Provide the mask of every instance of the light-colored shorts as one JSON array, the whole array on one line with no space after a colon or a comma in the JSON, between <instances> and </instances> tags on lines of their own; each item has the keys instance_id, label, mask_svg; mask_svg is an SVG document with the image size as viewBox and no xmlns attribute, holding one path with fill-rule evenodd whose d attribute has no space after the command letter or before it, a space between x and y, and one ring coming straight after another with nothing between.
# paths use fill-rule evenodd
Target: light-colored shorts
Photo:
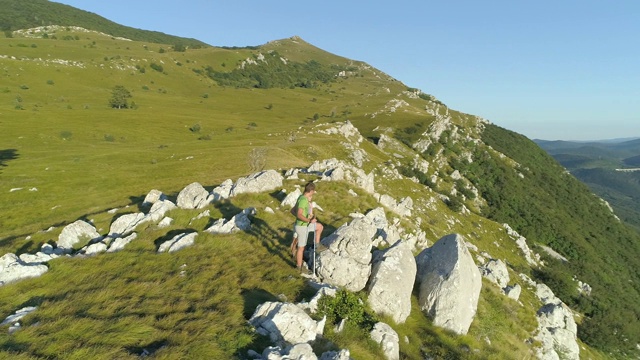
<instances>
[{"instance_id":1,"label":"light-colored shorts","mask_svg":"<svg viewBox=\"0 0 640 360\"><path fill-rule=\"evenodd\" d=\"M312 223L307 226L294 226L294 230L297 236L298 240L298 247L302 247L306 246L308 238L308 234L314 231L316 224Z\"/></svg>"}]
</instances>

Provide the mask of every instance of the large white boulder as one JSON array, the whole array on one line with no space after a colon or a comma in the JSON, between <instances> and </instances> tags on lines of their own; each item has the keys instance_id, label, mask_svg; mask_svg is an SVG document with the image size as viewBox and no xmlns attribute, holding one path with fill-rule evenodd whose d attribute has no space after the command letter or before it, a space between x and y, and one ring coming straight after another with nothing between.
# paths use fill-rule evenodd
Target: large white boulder
<instances>
[{"instance_id":1,"label":"large white boulder","mask_svg":"<svg viewBox=\"0 0 640 360\"><path fill-rule=\"evenodd\" d=\"M48 267L40 264L26 264L19 259L14 253L8 253L1 257L0 258L0 286L12 282L28 278L36 277L40 276L48 271Z\"/></svg>"},{"instance_id":2,"label":"large white boulder","mask_svg":"<svg viewBox=\"0 0 640 360\"><path fill-rule=\"evenodd\" d=\"M185 187L178 195L177 200L177 206L182 209L200 209L205 207L210 204L213 199L213 195L209 194L199 182L195 182Z\"/></svg>"},{"instance_id":3,"label":"large white boulder","mask_svg":"<svg viewBox=\"0 0 640 360\"><path fill-rule=\"evenodd\" d=\"M399 360L399 337L397 333L387 324L380 322L375 324L373 329L370 334L373 340L381 345L384 354L387 360Z\"/></svg>"},{"instance_id":4,"label":"large white boulder","mask_svg":"<svg viewBox=\"0 0 640 360\"><path fill-rule=\"evenodd\" d=\"M233 197L243 193L257 193L274 190L282 187L284 178L280 173L274 170L265 170L267 171L262 171L243 178L239 178L233 186L230 192L230 197Z\"/></svg>"},{"instance_id":5,"label":"large white boulder","mask_svg":"<svg viewBox=\"0 0 640 360\"><path fill-rule=\"evenodd\" d=\"M80 220L75 221L75 222L64 227L58 238L57 246L68 252L73 249L74 245L82 243L83 244L95 242L101 240L102 236L97 231L95 227L87 222Z\"/></svg>"},{"instance_id":6,"label":"large white boulder","mask_svg":"<svg viewBox=\"0 0 640 360\"><path fill-rule=\"evenodd\" d=\"M416 263L409 244L404 242L398 241L394 246L382 251L377 251L374 255L372 270L367 291L369 292L368 302L372 309L376 312L391 316L394 321L399 324L405 322L411 311L411 295L417 271Z\"/></svg>"},{"instance_id":7,"label":"large white boulder","mask_svg":"<svg viewBox=\"0 0 640 360\"><path fill-rule=\"evenodd\" d=\"M323 334L324 321L316 322L306 313L302 309L295 305L290 303L274 302L267 302L258 306L251 318L248 322L255 327L258 332L270 336L271 341L278 344L283 344L283 342L288 344L307 343L315 340L317 336Z\"/></svg>"},{"instance_id":8,"label":"large white boulder","mask_svg":"<svg viewBox=\"0 0 640 360\"><path fill-rule=\"evenodd\" d=\"M432 318L435 325L448 329L459 334L467 334L477 310L477 306L482 284L481 275L470 254L461 235L457 234L451 234L440 239L431 247L422 251L416 258L418 269L416 280L419 285L419 303L422 310L426 312Z\"/></svg>"},{"instance_id":9,"label":"large white boulder","mask_svg":"<svg viewBox=\"0 0 640 360\"><path fill-rule=\"evenodd\" d=\"M330 235L321 241L330 249L318 254L318 276L325 282L335 286L344 287L351 291L359 291L365 288L371 269L371 251L373 239L377 232L376 226L368 219L363 217L354 220L349 224L343 225Z\"/></svg>"}]
</instances>

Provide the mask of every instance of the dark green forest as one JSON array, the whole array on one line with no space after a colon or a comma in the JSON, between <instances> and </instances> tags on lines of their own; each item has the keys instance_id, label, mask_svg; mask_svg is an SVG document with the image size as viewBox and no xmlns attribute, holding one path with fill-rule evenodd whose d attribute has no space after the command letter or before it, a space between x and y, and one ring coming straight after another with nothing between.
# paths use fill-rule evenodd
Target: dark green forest
<instances>
[{"instance_id":1,"label":"dark green forest","mask_svg":"<svg viewBox=\"0 0 640 360\"><path fill-rule=\"evenodd\" d=\"M578 334L581 339L592 346L614 352L633 348L640 337L640 309L637 305L637 300L640 296L640 280L637 270L640 266L640 235L628 226L613 219L613 215L587 187L575 178L533 142L525 137L494 125L487 125L482 138L485 143L523 165L515 169L510 167L496 155L478 148L475 154L473 163L464 163L462 171L481 192L488 204L484 215L496 221L508 223L532 244L547 244L570 260L566 263L552 262L545 268L541 268L538 278L543 278L562 300L586 315ZM580 279L592 285L594 290L591 298L580 296L566 283L571 280L566 274L574 274Z\"/></svg>"},{"instance_id":2,"label":"dark green forest","mask_svg":"<svg viewBox=\"0 0 640 360\"><path fill-rule=\"evenodd\" d=\"M77 26L105 33L117 37L122 37L137 41L184 46L193 48L206 47L210 45L195 39L183 38L154 31L143 30L120 25L93 13L77 9L73 7L44 0L0 0L0 28L6 35L10 35L11 31L49 25Z\"/></svg>"}]
</instances>

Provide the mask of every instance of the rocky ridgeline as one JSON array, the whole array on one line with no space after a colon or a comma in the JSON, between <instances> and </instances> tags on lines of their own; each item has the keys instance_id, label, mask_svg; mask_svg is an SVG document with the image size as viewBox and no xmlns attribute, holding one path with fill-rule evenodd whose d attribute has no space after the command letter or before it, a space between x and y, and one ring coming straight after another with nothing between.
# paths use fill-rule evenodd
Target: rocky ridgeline
<instances>
[{"instance_id":1,"label":"rocky ridgeline","mask_svg":"<svg viewBox=\"0 0 640 360\"><path fill-rule=\"evenodd\" d=\"M113 221L107 234L101 235L91 223L79 220L63 228L55 245L45 244L37 254L6 254L0 258L0 285L46 274L48 261L60 257L83 257L121 250L137 238L136 227L150 222L160 228L167 227L173 220L165 214L174 209L202 209L213 203L245 193L259 193L282 189L284 179L294 180L301 174L312 174L324 181L346 181L371 194L382 205L364 214L351 213L352 220L321 240L328 250L317 255L314 283L319 290L314 298L305 303L269 302L259 305L249 321L258 333L269 336L274 345L260 351L250 350L248 356L255 359L351 359L348 349L326 352L317 357L310 345L324 332L325 320L315 321L312 317L322 296L334 296L338 288L355 291L366 291L368 304L377 313L389 316L396 325L404 323L410 315L412 290L417 288L419 306L432 320L434 325L465 335L475 317L483 277L500 288L506 297L518 301L522 288L519 284L511 282L506 264L484 252L479 253L478 249L458 234L446 235L428 248L424 231L408 232L400 226L400 219L410 219L419 225L419 218L412 215L415 206L410 196L398 201L389 195L376 193L373 172L367 174L361 168L336 159L313 162L307 169L291 169L284 171L266 170L235 180L228 179L210 192L198 183L192 183L179 192L175 204L158 190L149 191L142 206L149 211L122 215ZM519 276L543 304L537 312L539 326L535 338L543 345L535 351L539 359L579 358L579 349L576 340L576 325L570 309L557 298L546 285L536 283L523 274ZM216 235L250 230L252 219L258 210L248 207L229 219L219 219L203 231ZM399 359L399 337L389 324L377 323L371 333L372 339L380 344L388 359ZM194 231L178 234L158 246L157 252L174 252L194 244L199 233ZM526 240L504 224L508 236L515 240L529 263L536 264L539 259L526 245ZM9 325L9 333L20 330L20 319L38 309L31 307L20 309L5 319L2 325ZM355 139L354 148L362 139L348 122L327 132ZM300 194L297 187L291 192L282 191L281 211L288 211ZM391 222L386 218L385 207L396 217ZM211 216L207 209L194 219ZM477 266L471 252L476 253ZM351 189L349 194L358 195Z\"/></svg>"}]
</instances>

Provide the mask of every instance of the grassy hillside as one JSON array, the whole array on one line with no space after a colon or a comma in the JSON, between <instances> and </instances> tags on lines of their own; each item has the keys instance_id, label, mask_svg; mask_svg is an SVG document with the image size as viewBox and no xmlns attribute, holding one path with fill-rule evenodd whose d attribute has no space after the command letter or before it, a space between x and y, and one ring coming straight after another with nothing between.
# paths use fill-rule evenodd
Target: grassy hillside
<instances>
[{"instance_id":1,"label":"grassy hillside","mask_svg":"<svg viewBox=\"0 0 640 360\"><path fill-rule=\"evenodd\" d=\"M134 40L192 47L207 47L207 44L195 39L183 38L154 31L138 29L120 25L93 13L85 11L66 5L46 0L0 0L0 30L11 36L12 31L51 25L76 26L101 32L117 37L122 37Z\"/></svg>"},{"instance_id":2,"label":"grassy hillside","mask_svg":"<svg viewBox=\"0 0 640 360\"><path fill-rule=\"evenodd\" d=\"M594 358L628 355L634 345L624 339L640 338L639 323L624 320L637 318L639 236L623 227L592 194L529 140L448 108L434 98L406 86L369 65L324 52L298 38L275 41L257 48L208 48L173 51L170 44L123 40L102 34L62 28L54 38L0 38L0 205L0 251L19 253L36 252L43 243L55 241L63 226L78 219L90 219L102 233L119 214L135 212L149 190L158 189L173 197L194 180L210 189L229 178L235 179L257 170L251 154L264 153L264 168L287 169L334 157L350 161L357 150L367 154L362 169L376 173L376 191L398 199L410 195L416 203L415 221L402 220L407 229L425 231L430 242L457 231L482 250L509 263L511 279L524 287L521 306L501 295L493 285L485 283L476 318L468 336L455 336L433 327L415 308L407 324L394 329L411 340L400 347L404 358L445 357L489 359L532 356L530 342L539 305L533 290L521 281L519 274L548 279L557 294L583 314L580 338L614 355L605 355L585 345L583 351ZM211 217L190 222L200 211L174 211L172 228L161 230L152 225L140 229L139 239L123 252L86 259L57 259L49 264L50 270L43 277L0 287L0 314L8 314L22 306L37 305L40 310L24 320L28 326L12 336L0 331L3 355L27 358L47 357L134 358L146 348L159 358L229 358L265 343L244 322L259 302L283 296L292 301L308 297L309 291L295 273L288 255L290 217L280 210L273 214L260 212L252 232L220 237L202 235L193 247L172 255L155 254L156 243L183 229L203 230L211 219L227 217L248 206L277 208L279 200L275 194L259 194L209 206ZM322 182L318 201L327 211L321 216L329 231L342 225L353 211L363 212L378 205L374 198L349 184ZM505 221L535 244L548 244L571 260L567 264L549 262L547 268L531 269L501 225ZM377 358L380 350L367 342L365 334L355 331L349 336L329 333L330 346L350 349L354 358ZM340 136L318 133L315 126L349 119L368 140L354 150ZM574 274L594 287L593 298L576 295L571 278ZM131 92L124 109L110 107L116 85ZM415 170L417 158L428 162L427 169ZM401 139L380 146L382 135ZM388 175L396 170L417 180ZM292 191L296 182L287 182L285 188ZM360 196L347 195L351 188Z\"/></svg>"}]
</instances>

